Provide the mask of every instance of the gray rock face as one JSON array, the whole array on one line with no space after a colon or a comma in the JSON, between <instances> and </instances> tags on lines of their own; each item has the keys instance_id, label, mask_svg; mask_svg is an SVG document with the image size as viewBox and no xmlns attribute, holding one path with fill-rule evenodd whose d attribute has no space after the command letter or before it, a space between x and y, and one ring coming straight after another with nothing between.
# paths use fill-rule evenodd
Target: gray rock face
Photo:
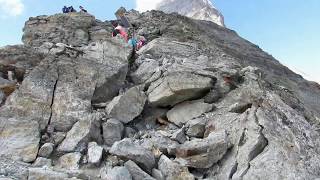
<instances>
[{"instance_id":1,"label":"gray rock face","mask_svg":"<svg viewBox=\"0 0 320 180\"><path fill-rule=\"evenodd\" d=\"M109 180L132 180L132 177L130 173L127 168L123 167L116 166L118 167L115 167L108 171L107 176L106 174L106 179Z\"/></svg>"},{"instance_id":2,"label":"gray rock face","mask_svg":"<svg viewBox=\"0 0 320 180\"><path fill-rule=\"evenodd\" d=\"M25 119L16 119L12 118L8 119L4 118L0 118L0 149L1 147L0 155L11 158L15 160L19 160L25 162L31 162L36 159L39 147L40 137L39 126L37 122L33 121L29 121Z\"/></svg>"},{"instance_id":3,"label":"gray rock face","mask_svg":"<svg viewBox=\"0 0 320 180\"><path fill-rule=\"evenodd\" d=\"M91 43L87 46L80 48L83 52L83 57L89 59L93 59L99 63L104 64L104 66L98 66L98 72L102 75L97 79L97 83L95 88L94 95L92 98L93 103L105 102L110 100L119 93L119 89L123 86L124 81L125 81L128 69L128 61L132 53L132 48L126 43L122 40L117 38L108 39L103 42L95 42Z\"/></svg>"},{"instance_id":4,"label":"gray rock face","mask_svg":"<svg viewBox=\"0 0 320 180\"><path fill-rule=\"evenodd\" d=\"M92 140L96 140L97 142L101 142L100 126L99 122L93 119L87 119L89 120L78 121L67 134L65 139L63 141L59 146L57 150L59 151L66 152L70 152L75 151L77 147L83 143L87 143Z\"/></svg>"},{"instance_id":5,"label":"gray rock face","mask_svg":"<svg viewBox=\"0 0 320 180\"><path fill-rule=\"evenodd\" d=\"M183 74L177 73L179 74L173 74L166 77L162 79L157 80L156 82L152 83L148 90L148 99L151 104L158 106L166 106L170 105L172 106L178 103L188 100L201 97L206 92L212 87L213 83L212 79L210 78L192 74Z\"/></svg>"},{"instance_id":6,"label":"gray rock face","mask_svg":"<svg viewBox=\"0 0 320 180\"><path fill-rule=\"evenodd\" d=\"M89 40L89 28L94 24L95 20L94 16L84 13L74 13L70 14L57 14L53 16L40 16L28 19L30 20L25 23L24 34L22 39L25 44L33 46L39 46L43 44L41 43L48 42L52 42L57 43L61 42L66 44L75 45L79 45L88 44Z\"/></svg>"},{"instance_id":7,"label":"gray rock face","mask_svg":"<svg viewBox=\"0 0 320 180\"><path fill-rule=\"evenodd\" d=\"M182 164L189 167L200 168L208 168L221 159L227 151L228 149L228 139L225 131L222 131L218 132L214 132L210 134L207 138L203 139L197 139L186 142L179 147L178 146L177 153L178 158L177 161L178 161Z\"/></svg>"},{"instance_id":8,"label":"gray rock face","mask_svg":"<svg viewBox=\"0 0 320 180\"><path fill-rule=\"evenodd\" d=\"M42 157L49 157L53 151L54 149L54 144L50 143L45 143L44 146L43 144L39 150L38 155Z\"/></svg>"},{"instance_id":9,"label":"gray rock face","mask_svg":"<svg viewBox=\"0 0 320 180\"><path fill-rule=\"evenodd\" d=\"M103 154L103 148L100 146L95 142L90 142L88 145L88 150L87 154L88 158L88 162L92 164L99 164L102 158Z\"/></svg>"},{"instance_id":10,"label":"gray rock face","mask_svg":"<svg viewBox=\"0 0 320 180\"><path fill-rule=\"evenodd\" d=\"M122 139L124 128L123 124L119 121L115 119L109 119L107 122L103 123L102 127L103 129L103 135L104 143L109 146L112 146L114 142L119 141Z\"/></svg>"},{"instance_id":11,"label":"gray rock face","mask_svg":"<svg viewBox=\"0 0 320 180\"><path fill-rule=\"evenodd\" d=\"M142 180L140 179L147 180L155 180L155 179L141 169L138 165L133 162L133 161L130 160L128 161L123 165L127 168L131 175L133 179L134 180Z\"/></svg>"},{"instance_id":12,"label":"gray rock face","mask_svg":"<svg viewBox=\"0 0 320 180\"><path fill-rule=\"evenodd\" d=\"M112 117L124 123L128 123L134 119L136 117L141 114L141 113L143 109L147 98L145 94L141 89L140 87L133 87L126 92L122 95L116 97L110 102L106 108L106 112Z\"/></svg>"},{"instance_id":13,"label":"gray rock face","mask_svg":"<svg viewBox=\"0 0 320 180\"><path fill-rule=\"evenodd\" d=\"M211 111L213 109L213 105L209 104L203 102L203 100L197 100L195 101L188 101L177 105L167 113L168 120L174 123L179 126L181 126L188 122L188 121L192 119L200 116L204 113Z\"/></svg>"},{"instance_id":14,"label":"gray rock face","mask_svg":"<svg viewBox=\"0 0 320 180\"><path fill-rule=\"evenodd\" d=\"M140 167L149 172L151 172L152 169L155 165L155 159L154 155L150 151L143 148L137 144L136 144L130 139L122 139L124 140L114 143L110 150L110 153L124 158L129 159L133 161L139 165Z\"/></svg>"}]
</instances>

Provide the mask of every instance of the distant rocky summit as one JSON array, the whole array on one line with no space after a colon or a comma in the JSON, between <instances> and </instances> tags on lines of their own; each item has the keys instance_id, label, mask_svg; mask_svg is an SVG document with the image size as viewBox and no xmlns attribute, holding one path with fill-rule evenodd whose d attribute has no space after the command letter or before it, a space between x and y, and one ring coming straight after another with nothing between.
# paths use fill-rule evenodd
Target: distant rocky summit
<instances>
[{"instance_id":1,"label":"distant rocky summit","mask_svg":"<svg viewBox=\"0 0 320 180\"><path fill-rule=\"evenodd\" d=\"M224 27L225 26L224 22L224 18L222 14L220 13L218 9L215 8L210 0L161 0L156 6L155 10L159 10L168 13L172 13L176 12L180 14L194 19L201 20L211 21L219 25Z\"/></svg>"},{"instance_id":2,"label":"distant rocky summit","mask_svg":"<svg viewBox=\"0 0 320 180\"><path fill-rule=\"evenodd\" d=\"M24 45L8 46L0 48L0 179L36 180L41 179L59 179L154 180L197 179L201 180L224 179L268 179L272 180L313 179L320 178L320 85L307 81L284 66L257 46L241 38L233 31L209 21L199 21L177 14L166 14L160 11L150 11L142 13L132 10L125 14L134 26L137 33L145 36L148 43L136 52L120 37L110 37L113 28L110 22L96 20L94 16L86 13L72 13L33 17L25 23L23 39Z\"/></svg>"}]
</instances>

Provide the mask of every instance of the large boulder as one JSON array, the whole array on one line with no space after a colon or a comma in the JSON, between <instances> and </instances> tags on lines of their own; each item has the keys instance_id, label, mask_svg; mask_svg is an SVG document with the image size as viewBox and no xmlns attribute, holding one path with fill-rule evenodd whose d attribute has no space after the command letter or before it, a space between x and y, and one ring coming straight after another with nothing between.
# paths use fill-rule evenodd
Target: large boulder
<instances>
[{"instance_id":1,"label":"large boulder","mask_svg":"<svg viewBox=\"0 0 320 180\"><path fill-rule=\"evenodd\" d=\"M150 151L146 149L145 149L139 145L134 143L131 139L126 138L121 141L114 143L109 152L112 154L131 160L138 164L140 167L149 172L151 172L152 169L155 165L155 159L154 154Z\"/></svg>"},{"instance_id":2,"label":"large boulder","mask_svg":"<svg viewBox=\"0 0 320 180\"><path fill-rule=\"evenodd\" d=\"M132 88L131 88L122 95L116 97L110 102L106 108L106 112L113 118L117 119L124 123L128 123L131 121L136 117L140 115L144 108L145 103L147 99L147 98L141 87L134 87Z\"/></svg>"},{"instance_id":3,"label":"large boulder","mask_svg":"<svg viewBox=\"0 0 320 180\"><path fill-rule=\"evenodd\" d=\"M92 100L93 103L97 103L104 102L111 100L113 97L118 95L120 89L123 85L127 75L128 69L128 61L131 57L132 53L132 48L126 43L122 39L116 38L110 38L102 42L97 42L91 43L87 46L81 48L81 51L83 51L83 57L88 59L92 59L99 63L104 65L96 68L99 74L97 80L97 82Z\"/></svg>"},{"instance_id":4,"label":"large boulder","mask_svg":"<svg viewBox=\"0 0 320 180\"><path fill-rule=\"evenodd\" d=\"M180 179L189 180L194 180L195 178L189 171L187 167L185 167L181 166L178 162L170 160L169 158L164 155L161 155L161 156L158 163L158 167L159 169L165 177L165 179L170 180Z\"/></svg>"},{"instance_id":5,"label":"large boulder","mask_svg":"<svg viewBox=\"0 0 320 180\"><path fill-rule=\"evenodd\" d=\"M67 134L65 139L63 141L58 147L58 151L66 152L70 152L74 151L84 143L85 145L89 142L93 140L100 142L102 141L100 129L100 124L98 120L92 119L88 118L90 119L78 121Z\"/></svg>"},{"instance_id":6,"label":"large boulder","mask_svg":"<svg viewBox=\"0 0 320 180\"><path fill-rule=\"evenodd\" d=\"M24 162L33 162L36 158L38 153L40 138L39 124L35 121L30 121L26 119L22 119L8 118L10 119L0 117L0 147L1 151L0 152L0 156L4 156L16 160L20 160Z\"/></svg>"},{"instance_id":7,"label":"large boulder","mask_svg":"<svg viewBox=\"0 0 320 180\"><path fill-rule=\"evenodd\" d=\"M95 20L94 16L86 13L70 13L66 14L58 14L51 16L42 16L32 17L25 23L24 32L22 39L24 44L34 46L41 46L44 42L48 42L59 43L59 42L76 46L88 44L89 40L89 28L94 25Z\"/></svg>"},{"instance_id":8,"label":"large boulder","mask_svg":"<svg viewBox=\"0 0 320 180\"><path fill-rule=\"evenodd\" d=\"M193 101L188 101L177 105L169 111L168 112L167 114L168 120L174 123L179 126L181 126L188 122L190 120L194 118L196 118L207 112L211 111L212 110L214 106L211 104L204 103L204 101L202 100L197 100Z\"/></svg>"},{"instance_id":9,"label":"large boulder","mask_svg":"<svg viewBox=\"0 0 320 180\"><path fill-rule=\"evenodd\" d=\"M210 78L199 75L188 73L175 73L169 75L154 82L150 86L148 90L148 99L151 104L157 106L172 106L176 104L187 100L194 99L198 98L205 95L210 89L213 85L214 81Z\"/></svg>"},{"instance_id":10,"label":"large boulder","mask_svg":"<svg viewBox=\"0 0 320 180\"><path fill-rule=\"evenodd\" d=\"M104 143L109 146L112 146L114 142L119 141L122 139L124 128L123 124L119 121L115 119L110 119L106 122L102 124L103 134Z\"/></svg>"},{"instance_id":11,"label":"large boulder","mask_svg":"<svg viewBox=\"0 0 320 180\"><path fill-rule=\"evenodd\" d=\"M69 153L64 155L59 158L57 163L56 166L61 169L70 170L78 170L80 166L80 161L82 156L81 153L75 152L77 153Z\"/></svg>"},{"instance_id":12,"label":"large boulder","mask_svg":"<svg viewBox=\"0 0 320 180\"><path fill-rule=\"evenodd\" d=\"M181 164L188 167L199 168L207 168L211 167L214 163L218 162L224 155L227 151L229 147L229 144L227 135L225 131L217 131L219 132L214 132L210 134L207 138L203 139L196 139L186 142L177 148L177 157L179 158L175 159Z\"/></svg>"},{"instance_id":13,"label":"large boulder","mask_svg":"<svg viewBox=\"0 0 320 180\"><path fill-rule=\"evenodd\" d=\"M108 100L117 95L122 83L124 82L128 67L128 58L130 54L130 49L126 48L124 43L115 39L111 39L110 42L105 42L106 46L118 53L114 54L110 51L91 50L90 52L85 49L86 55L70 58L63 55L57 57L49 56L40 63L23 82L19 89L12 94L8 99L4 108L1 112L1 116L10 117L17 116L26 117L39 122L41 130L47 128L49 121L54 130L67 132L77 121L81 120L91 113L91 103L98 99L102 101ZM92 53L103 54L101 57L89 58ZM115 89L111 92L104 88L109 86ZM111 83L115 81L116 79L117 83Z\"/></svg>"},{"instance_id":14,"label":"large boulder","mask_svg":"<svg viewBox=\"0 0 320 180\"><path fill-rule=\"evenodd\" d=\"M26 117L31 120L38 122L41 130L44 130L48 124L51 114L51 107L55 89L55 86L58 78L58 74L56 68L56 64L49 60L53 59L48 58L33 70L24 80L18 90L17 90L7 98L6 103L0 111L1 116L9 118L12 117Z\"/></svg>"}]
</instances>

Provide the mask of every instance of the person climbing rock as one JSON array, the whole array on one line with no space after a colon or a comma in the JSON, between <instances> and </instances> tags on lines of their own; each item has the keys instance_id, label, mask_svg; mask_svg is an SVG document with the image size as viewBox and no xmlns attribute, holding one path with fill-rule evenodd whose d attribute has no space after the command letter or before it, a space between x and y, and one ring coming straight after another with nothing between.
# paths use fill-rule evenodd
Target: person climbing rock
<instances>
[{"instance_id":1,"label":"person climbing rock","mask_svg":"<svg viewBox=\"0 0 320 180\"><path fill-rule=\"evenodd\" d=\"M80 10L80 12L88 13L86 12L88 11L81 6L79 6Z\"/></svg>"},{"instance_id":2,"label":"person climbing rock","mask_svg":"<svg viewBox=\"0 0 320 180\"><path fill-rule=\"evenodd\" d=\"M128 35L125 28L117 22L115 20L114 22L113 20L112 25L114 28L113 32L112 33L112 37L114 37L118 35L119 33L123 39L124 38L125 41L128 42Z\"/></svg>"},{"instance_id":3,"label":"person climbing rock","mask_svg":"<svg viewBox=\"0 0 320 180\"><path fill-rule=\"evenodd\" d=\"M143 36L138 36L137 50L138 50L143 47L146 43L146 38Z\"/></svg>"},{"instance_id":4,"label":"person climbing rock","mask_svg":"<svg viewBox=\"0 0 320 180\"><path fill-rule=\"evenodd\" d=\"M138 43L136 38L135 37L132 37L128 40L128 44L132 47L135 49L133 50L137 50L137 45Z\"/></svg>"}]
</instances>

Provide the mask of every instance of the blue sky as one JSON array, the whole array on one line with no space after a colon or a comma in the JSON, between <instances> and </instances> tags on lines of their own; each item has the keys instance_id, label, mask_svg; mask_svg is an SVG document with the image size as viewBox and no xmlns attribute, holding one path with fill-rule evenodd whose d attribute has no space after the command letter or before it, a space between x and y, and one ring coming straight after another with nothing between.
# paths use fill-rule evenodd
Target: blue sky
<instances>
[{"instance_id":1,"label":"blue sky","mask_svg":"<svg viewBox=\"0 0 320 180\"><path fill-rule=\"evenodd\" d=\"M235 30L243 37L256 44L295 71L305 76L305 78L320 82L320 44L320 0L223 0L214 0L213 3L222 13L225 17L225 22L228 28ZM135 8L136 4L135 0L0 0L0 46L11 44L17 44L21 43L22 29L25 21L31 16L35 16L43 14L53 14L59 12L63 5L72 5L77 8L80 5L84 6L100 20L114 19L114 12L118 7L123 6L129 9Z\"/></svg>"}]
</instances>

